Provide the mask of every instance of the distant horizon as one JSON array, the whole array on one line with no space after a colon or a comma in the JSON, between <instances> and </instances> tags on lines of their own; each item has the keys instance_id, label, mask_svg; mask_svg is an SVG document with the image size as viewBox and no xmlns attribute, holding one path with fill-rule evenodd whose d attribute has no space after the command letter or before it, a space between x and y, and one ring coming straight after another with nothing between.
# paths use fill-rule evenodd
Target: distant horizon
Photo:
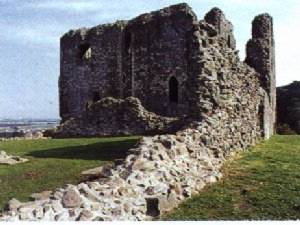
<instances>
[{"instance_id":1,"label":"distant horizon","mask_svg":"<svg viewBox=\"0 0 300 225\"><path fill-rule=\"evenodd\" d=\"M120 0L116 2L105 0L43 0L39 1L31 0L16 0L12 1L6 0L0 0L0 28L4 31L0 35L0 80L0 118L16 119L21 118L28 119L60 119L59 112L58 78L59 74L59 41L61 36L71 29L76 29L82 27L92 27L99 24L110 23L120 20L129 20L141 14L161 9L170 5L184 2L176 0L154 0L150 2L134 0ZM256 15L267 12L273 17L275 38L276 58L277 87L286 85L297 80L297 75L300 70L300 44L298 40L300 23L300 6L299 1L295 0L280 1L276 0L253 0L249 1L241 0L189 0L183 1L189 4L197 15L199 20L213 7L219 7L233 24L235 37L241 61L245 60L245 44L251 37L251 22Z\"/></svg>"},{"instance_id":2,"label":"distant horizon","mask_svg":"<svg viewBox=\"0 0 300 225\"><path fill-rule=\"evenodd\" d=\"M43 120L41 121L48 120L46 121L57 120L61 120L61 118L20 118L22 117L18 118L4 118L0 117L0 122L2 122L6 120L19 121L31 120L36 121Z\"/></svg>"}]
</instances>

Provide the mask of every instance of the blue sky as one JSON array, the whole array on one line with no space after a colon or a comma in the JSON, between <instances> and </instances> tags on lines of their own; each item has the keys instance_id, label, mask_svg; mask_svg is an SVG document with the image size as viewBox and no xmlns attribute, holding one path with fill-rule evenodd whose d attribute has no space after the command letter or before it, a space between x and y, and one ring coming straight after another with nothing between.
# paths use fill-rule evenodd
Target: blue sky
<instances>
[{"instance_id":1,"label":"blue sky","mask_svg":"<svg viewBox=\"0 0 300 225\"><path fill-rule=\"evenodd\" d=\"M130 19L142 13L162 8L171 4L179 3L184 1L166 0L87 0L0 0L0 118L58 118L58 92L59 60L59 39L62 34L73 28L94 26L102 23L113 22L118 19ZM284 85L298 79L298 74L300 70L300 43L299 39L300 17L300 0L190 0L185 2L192 6L197 15L199 20L213 7L217 6L222 9L229 20L233 23L235 28L234 32L237 40L237 47L240 51L241 60L244 58L244 51L246 42L250 38L251 22L255 15L265 12L270 13L274 19L274 23L276 47L277 79L277 85Z\"/></svg>"}]
</instances>

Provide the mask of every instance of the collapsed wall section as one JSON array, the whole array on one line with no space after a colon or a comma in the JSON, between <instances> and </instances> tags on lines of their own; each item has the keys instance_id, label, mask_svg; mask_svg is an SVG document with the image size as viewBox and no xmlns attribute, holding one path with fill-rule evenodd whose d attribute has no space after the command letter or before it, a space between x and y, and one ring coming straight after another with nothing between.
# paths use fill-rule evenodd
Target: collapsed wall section
<instances>
[{"instance_id":1,"label":"collapsed wall section","mask_svg":"<svg viewBox=\"0 0 300 225\"><path fill-rule=\"evenodd\" d=\"M183 122L175 118L164 117L148 111L143 107L138 98L130 97L123 99L117 99L110 97L103 98L99 101L89 106L84 116L70 119L58 127L53 133L47 135L56 138L81 137L94 137L101 136L124 135L148 135L159 134L168 132L173 133L182 127Z\"/></svg>"}]
</instances>

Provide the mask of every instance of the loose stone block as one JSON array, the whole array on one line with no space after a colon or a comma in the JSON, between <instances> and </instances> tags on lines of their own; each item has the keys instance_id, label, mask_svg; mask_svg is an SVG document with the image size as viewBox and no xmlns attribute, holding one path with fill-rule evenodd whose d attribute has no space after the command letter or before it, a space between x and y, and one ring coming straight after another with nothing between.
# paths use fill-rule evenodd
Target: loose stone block
<instances>
[{"instance_id":1,"label":"loose stone block","mask_svg":"<svg viewBox=\"0 0 300 225\"><path fill-rule=\"evenodd\" d=\"M78 192L79 191L76 191L72 188L71 188L67 190L64 195L62 199L62 204L63 202L64 207L69 208L74 208L79 206L81 202L80 195Z\"/></svg>"}]
</instances>

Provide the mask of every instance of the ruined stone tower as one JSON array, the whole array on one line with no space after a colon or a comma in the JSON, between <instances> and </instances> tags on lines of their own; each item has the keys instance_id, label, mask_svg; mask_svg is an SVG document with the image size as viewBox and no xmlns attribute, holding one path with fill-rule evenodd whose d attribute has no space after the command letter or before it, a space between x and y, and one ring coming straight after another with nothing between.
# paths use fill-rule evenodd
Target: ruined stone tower
<instances>
[{"instance_id":1,"label":"ruined stone tower","mask_svg":"<svg viewBox=\"0 0 300 225\"><path fill-rule=\"evenodd\" d=\"M178 4L154 12L143 14L129 21L118 21L112 24L101 25L88 29L71 30L61 38L61 72L59 80L60 100L60 114L63 121L58 133L68 136L90 136L124 134L164 133L175 132L186 126L193 121L202 121L208 119L217 112L229 111L237 113L235 118L240 118L245 111L255 117L254 127L260 135L267 138L274 132L275 112L275 68L272 18L266 14L259 15L253 20L252 38L247 45L247 56L245 62L240 62L233 32L233 26L220 9L214 8L207 13L203 20L198 21L197 16L187 4ZM252 108L244 104L248 91L256 92ZM237 78L233 75L238 73Z\"/></svg>"},{"instance_id":2,"label":"ruined stone tower","mask_svg":"<svg viewBox=\"0 0 300 225\"><path fill-rule=\"evenodd\" d=\"M266 111L265 116L266 116L265 120L270 122L264 124L264 129L267 137L274 133L274 129L276 120L276 91L275 68L275 50L273 32L273 24L272 17L267 14L261 14L254 19L252 23L252 37L247 44L246 51L247 56L245 60L247 64L255 69L260 75L261 86L263 87L267 94L267 98L264 100L270 103L270 109L266 107L267 103L263 103L263 110Z\"/></svg>"}]
</instances>

